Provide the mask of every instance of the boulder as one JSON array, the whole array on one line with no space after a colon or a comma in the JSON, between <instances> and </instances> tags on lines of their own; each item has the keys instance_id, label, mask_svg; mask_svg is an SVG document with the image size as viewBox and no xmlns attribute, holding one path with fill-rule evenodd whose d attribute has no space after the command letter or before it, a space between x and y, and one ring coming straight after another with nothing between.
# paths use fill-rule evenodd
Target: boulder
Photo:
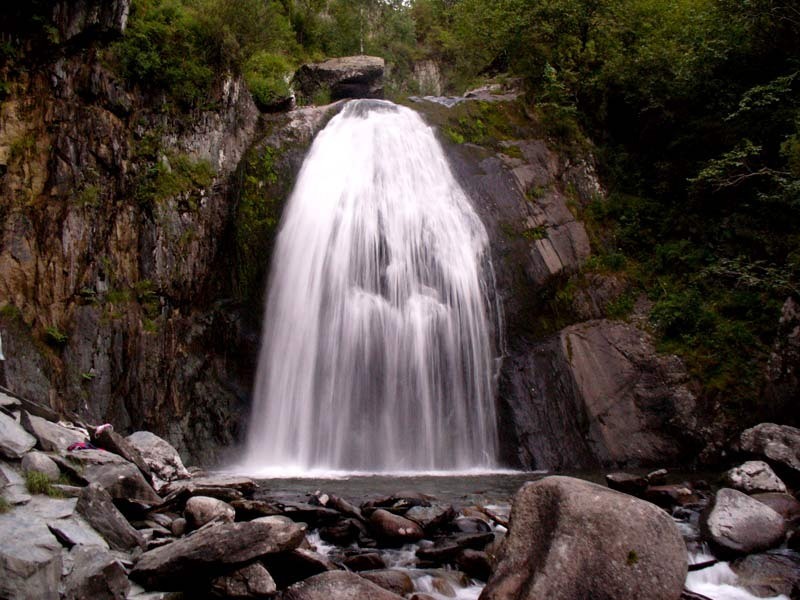
<instances>
[{"instance_id":1,"label":"boulder","mask_svg":"<svg viewBox=\"0 0 800 600\"><path fill-rule=\"evenodd\" d=\"M154 477L161 482L171 482L177 480L187 479L191 476L184 466L180 456L173 446L161 438L150 432L144 431L138 431L128 436L126 440L142 457L151 470Z\"/></svg>"},{"instance_id":2,"label":"boulder","mask_svg":"<svg viewBox=\"0 0 800 600\"><path fill-rule=\"evenodd\" d=\"M294 87L302 98L310 102L321 93L332 101L348 98L383 98L383 78L385 67L384 58L367 56L351 56L331 59L321 63L302 65L294 75Z\"/></svg>"},{"instance_id":3,"label":"boulder","mask_svg":"<svg viewBox=\"0 0 800 600\"><path fill-rule=\"evenodd\" d=\"M635 475L627 473L618 472L606 475L606 484L611 489L635 496L641 496L650 483L647 478L639 475Z\"/></svg>"},{"instance_id":4,"label":"boulder","mask_svg":"<svg viewBox=\"0 0 800 600\"><path fill-rule=\"evenodd\" d=\"M116 454L128 461L136 465L151 484L152 482L152 471L142 455L132 443L109 427L105 427L98 432L90 432L90 437L95 445L108 451Z\"/></svg>"},{"instance_id":5,"label":"boulder","mask_svg":"<svg viewBox=\"0 0 800 600\"><path fill-rule=\"evenodd\" d=\"M360 576L374 583L382 588L399 595L404 596L414 591L414 585L408 574L404 572L392 569L382 569L380 570L366 571L359 573Z\"/></svg>"},{"instance_id":6,"label":"boulder","mask_svg":"<svg viewBox=\"0 0 800 600\"><path fill-rule=\"evenodd\" d=\"M345 519L320 528L319 532L321 539L333 544L344 547L348 546L358 539L360 531L364 528L360 521L353 519Z\"/></svg>"},{"instance_id":7,"label":"boulder","mask_svg":"<svg viewBox=\"0 0 800 600\"><path fill-rule=\"evenodd\" d=\"M487 581L491 574L492 570L491 562L486 552L469 549L465 549L460 552L455 561L456 567L470 577L483 581Z\"/></svg>"},{"instance_id":8,"label":"boulder","mask_svg":"<svg viewBox=\"0 0 800 600\"><path fill-rule=\"evenodd\" d=\"M63 452L67 451L68 447L74 443L83 442L87 441L88 437L77 430L63 426L27 412L23 411L21 414L21 423L24 428L37 439L39 449L49 452Z\"/></svg>"},{"instance_id":9,"label":"boulder","mask_svg":"<svg viewBox=\"0 0 800 600\"><path fill-rule=\"evenodd\" d=\"M219 598L236 599L269 598L277 592L277 587L267 568L257 562L239 568L230 573L215 578L211 583L211 593Z\"/></svg>"},{"instance_id":10,"label":"boulder","mask_svg":"<svg viewBox=\"0 0 800 600\"><path fill-rule=\"evenodd\" d=\"M441 528L454 519L456 515L455 511L451 505L441 504L433 504L430 506L416 506L409 509L404 516L420 525L426 533L431 533Z\"/></svg>"},{"instance_id":11,"label":"boulder","mask_svg":"<svg viewBox=\"0 0 800 600\"><path fill-rule=\"evenodd\" d=\"M198 529L210 522L229 523L233 523L235 516L235 511L232 506L220 500L214 498L201 496L196 496L189 499L186 504L184 516L190 529Z\"/></svg>"},{"instance_id":12,"label":"boulder","mask_svg":"<svg viewBox=\"0 0 800 600\"><path fill-rule=\"evenodd\" d=\"M186 533L188 527L186 519L182 518L176 518L172 523L170 528L174 536L180 537Z\"/></svg>"},{"instance_id":13,"label":"boulder","mask_svg":"<svg viewBox=\"0 0 800 600\"><path fill-rule=\"evenodd\" d=\"M287 589L282 596L282 600L352 600L357 598L361 600L400 600L402 597L383 588L353 573L341 571L335 571L314 576Z\"/></svg>"},{"instance_id":14,"label":"boulder","mask_svg":"<svg viewBox=\"0 0 800 600\"><path fill-rule=\"evenodd\" d=\"M250 478L240 476L220 474L216 475L197 477L190 479L183 479L169 482L160 490L164 494L171 495L186 490L192 491L191 495L212 495L207 493L201 494L199 492L209 489L227 490L237 492L239 497L243 494L249 494L255 491L258 487L256 483ZM220 499L225 499L217 496L211 496Z\"/></svg>"},{"instance_id":15,"label":"boulder","mask_svg":"<svg viewBox=\"0 0 800 600\"><path fill-rule=\"evenodd\" d=\"M0 461L0 481L6 480L4 484L0 484L2 488L2 496L6 501L12 505L21 505L29 502L33 496L28 492L25 481L21 475L8 464Z\"/></svg>"},{"instance_id":16,"label":"boulder","mask_svg":"<svg viewBox=\"0 0 800 600\"><path fill-rule=\"evenodd\" d=\"M456 558L466 549L481 550L485 548L488 544L494 541L494 535L491 531L481 533L469 533L457 534L437 540L434 545L426 547L422 547L417 550L416 555L420 560L426 561L437 564L446 564L455 562Z\"/></svg>"},{"instance_id":17,"label":"boulder","mask_svg":"<svg viewBox=\"0 0 800 600\"><path fill-rule=\"evenodd\" d=\"M785 493L763 493L754 495L751 497L768 506L783 517L788 523L800 522L800 502L794 497Z\"/></svg>"},{"instance_id":18,"label":"boulder","mask_svg":"<svg viewBox=\"0 0 800 600\"><path fill-rule=\"evenodd\" d=\"M379 553L373 552L360 552L346 556L342 561L345 567L352 571L362 571L377 570L386 568L385 561Z\"/></svg>"},{"instance_id":19,"label":"boulder","mask_svg":"<svg viewBox=\"0 0 800 600\"><path fill-rule=\"evenodd\" d=\"M548 477L526 485L514 497L509 530L495 571L481 595L481 600L529 599L570 600L577 598L591 598L595 600L674 600L680 596L687 573L687 553L682 537L676 525L666 513L652 504L588 482L566 477Z\"/></svg>"},{"instance_id":20,"label":"boulder","mask_svg":"<svg viewBox=\"0 0 800 600\"><path fill-rule=\"evenodd\" d=\"M77 512L104 538L113 549L124 551L129 551L138 547L144 548L145 544L144 540L140 533L133 528L114 504L111 497L103 487L96 483L92 483L83 489L76 505Z\"/></svg>"},{"instance_id":21,"label":"boulder","mask_svg":"<svg viewBox=\"0 0 800 600\"><path fill-rule=\"evenodd\" d=\"M739 491L728 488L718 490L713 502L702 516L701 527L716 553L723 557L732 555L753 553L771 548L781 543L786 533L786 524L782 516L764 504Z\"/></svg>"},{"instance_id":22,"label":"boulder","mask_svg":"<svg viewBox=\"0 0 800 600\"><path fill-rule=\"evenodd\" d=\"M132 463L113 453L102 450L80 450L67 453L66 460L80 467L74 471L76 476L89 483L96 483L100 485L116 500L139 503L152 506L162 504L162 499L145 479L140 470Z\"/></svg>"},{"instance_id":23,"label":"boulder","mask_svg":"<svg viewBox=\"0 0 800 600\"><path fill-rule=\"evenodd\" d=\"M65 600L124 600L127 596L130 586L125 569L111 553L101 547L77 545L69 552L73 565L65 580Z\"/></svg>"},{"instance_id":24,"label":"boulder","mask_svg":"<svg viewBox=\"0 0 800 600\"><path fill-rule=\"evenodd\" d=\"M731 568L737 576L739 585L758 597L772 597L782 595L792 598L800 597L800 554L789 550L779 550L761 554L754 554L735 561L731 564Z\"/></svg>"},{"instance_id":25,"label":"boulder","mask_svg":"<svg viewBox=\"0 0 800 600\"><path fill-rule=\"evenodd\" d=\"M663 508L670 510L677 506L688 506L696 504L700 501L700 496L687 485L669 485L649 486L641 496L646 500Z\"/></svg>"},{"instance_id":26,"label":"boulder","mask_svg":"<svg viewBox=\"0 0 800 600\"><path fill-rule=\"evenodd\" d=\"M37 440L23 429L13 418L4 413L0 412L0 455L12 459L17 459L21 457L35 446Z\"/></svg>"},{"instance_id":27,"label":"boulder","mask_svg":"<svg viewBox=\"0 0 800 600\"><path fill-rule=\"evenodd\" d=\"M45 521L38 517L16 510L0 515L0 594L0 598L27 598L41 600L59 600L58 586L62 571L62 546L49 530Z\"/></svg>"},{"instance_id":28,"label":"boulder","mask_svg":"<svg viewBox=\"0 0 800 600\"><path fill-rule=\"evenodd\" d=\"M89 525L87 521L78 515L75 515L68 518L64 518L48 522L48 527L53 534L65 547L70 548L77 546L93 546L105 549L109 549L109 545L103 537Z\"/></svg>"},{"instance_id":29,"label":"boulder","mask_svg":"<svg viewBox=\"0 0 800 600\"><path fill-rule=\"evenodd\" d=\"M726 473L726 478L731 488L741 491L748 494L773 492L784 493L787 491L785 484L780 480L768 464L762 461L748 461L738 467L732 468Z\"/></svg>"},{"instance_id":30,"label":"boulder","mask_svg":"<svg viewBox=\"0 0 800 600\"><path fill-rule=\"evenodd\" d=\"M460 517L450 522L447 526L448 531L456 533L484 533L491 532L491 528L484 515L481 517Z\"/></svg>"},{"instance_id":31,"label":"boulder","mask_svg":"<svg viewBox=\"0 0 800 600\"><path fill-rule=\"evenodd\" d=\"M170 544L149 551L143 554L132 570L131 577L149 588L168 590L179 590L185 588L185 582L202 578L209 579L224 574L225 569L246 563L267 555L294 550L305 538L304 529L296 525L255 520L251 522L223 524L199 530Z\"/></svg>"},{"instance_id":32,"label":"boulder","mask_svg":"<svg viewBox=\"0 0 800 600\"><path fill-rule=\"evenodd\" d=\"M263 559L263 563L274 576L276 583L283 588L323 572L339 570L339 567L326 557L311 550L299 547L292 551L268 556Z\"/></svg>"},{"instance_id":33,"label":"boulder","mask_svg":"<svg viewBox=\"0 0 800 600\"><path fill-rule=\"evenodd\" d=\"M60 476L60 470L58 466L50 457L43 453L34 451L26 454L22 459L21 466L24 473L31 472L37 472L46 475L50 481L54 482L58 480Z\"/></svg>"},{"instance_id":34,"label":"boulder","mask_svg":"<svg viewBox=\"0 0 800 600\"><path fill-rule=\"evenodd\" d=\"M417 523L405 518L391 513L383 509L378 509L373 512L369 519L369 525L376 535L381 541L390 545L401 545L418 541L424 537L424 533L421 527Z\"/></svg>"},{"instance_id":35,"label":"boulder","mask_svg":"<svg viewBox=\"0 0 800 600\"><path fill-rule=\"evenodd\" d=\"M800 482L800 429L794 427L778 425L770 423L763 423L742 432L740 439L741 450L756 456L766 458L779 472L782 477L787 477L794 483Z\"/></svg>"}]
</instances>

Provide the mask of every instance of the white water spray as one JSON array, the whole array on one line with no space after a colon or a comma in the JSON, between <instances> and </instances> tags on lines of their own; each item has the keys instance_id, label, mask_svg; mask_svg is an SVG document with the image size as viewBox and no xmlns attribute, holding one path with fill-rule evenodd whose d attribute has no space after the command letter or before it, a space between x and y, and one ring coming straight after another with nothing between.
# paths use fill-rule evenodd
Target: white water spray
<instances>
[{"instance_id":1,"label":"white water spray","mask_svg":"<svg viewBox=\"0 0 800 600\"><path fill-rule=\"evenodd\" d=\"M496 466L497 436L493 394L493 365L484 271L489 269L487 233L453 175L434 133L415 112L386 101L351 101L317 137L304 164L286 210L273 259L244 468L254 471L412 471L490 469Z\"/></svg>"}]
</instances>

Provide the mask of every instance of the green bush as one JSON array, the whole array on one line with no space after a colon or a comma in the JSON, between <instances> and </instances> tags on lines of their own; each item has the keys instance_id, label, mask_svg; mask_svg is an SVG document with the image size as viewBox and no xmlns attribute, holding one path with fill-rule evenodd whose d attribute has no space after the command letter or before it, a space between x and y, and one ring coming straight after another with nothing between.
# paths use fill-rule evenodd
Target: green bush
<instances>
[{"instance_id":1,"label":"green bush","mask_svg":"<svg viewBox=\"0 0 800 600\"><path fill-rule=\"evenodd\" d=\"M35 471L28 471L25 474L26 489L32 494L42 494L57 498L62 496L61 492L54 488L49 478L43 473Z\"/></svg>"},{"instance_id":2,"label":"green bush","mask_svg":"<svg viewBox=\"0 0 800 600\"><path fill-rule=\"evenodd\" d=\"M294 69L286 56L263 51L256 54L245 64L245 78L248 86L258 107L262 110L269 110L290 96L291 92L288 81Z\"/></svg>"}]
</instances>

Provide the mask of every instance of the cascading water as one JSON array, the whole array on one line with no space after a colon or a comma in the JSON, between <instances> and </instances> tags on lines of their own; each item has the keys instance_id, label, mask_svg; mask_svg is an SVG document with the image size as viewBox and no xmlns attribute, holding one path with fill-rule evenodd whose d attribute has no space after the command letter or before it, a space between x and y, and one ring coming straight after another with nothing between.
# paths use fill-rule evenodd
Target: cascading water
<instances>
[{"instance_id":1,"label":"cascading water","mask_svg":"<svg viewBox=\"0 0 800 600\"><path fill-rule=\"evenodd\" d=\"M414 111L383 101L350 101L317 137L305 161L285 214L273 259L245 463L251 471L416 471L485 469L495 467L497 436L493 398L493 361L484 270L489 267L487 233L453 175L434 133Z\"/></svg>"}]
</instances>

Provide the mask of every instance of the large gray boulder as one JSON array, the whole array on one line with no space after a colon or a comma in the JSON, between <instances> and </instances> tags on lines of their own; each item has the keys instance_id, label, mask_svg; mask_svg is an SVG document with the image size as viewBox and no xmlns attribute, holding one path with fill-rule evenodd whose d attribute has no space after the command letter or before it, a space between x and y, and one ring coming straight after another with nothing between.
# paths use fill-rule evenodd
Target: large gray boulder
<instances>
[{"instance_id":1,"label":"large gray boulder","mask_svg":"<svg viewBox=\"0 0 800 600\"><path fill-rule=\"evenodd\" d=\"M773 492L780 493L785 493L787 490L785 485L777 476L767 463L760 461L748 461L740 466L730 469L725 476L730 486L731 487L748 494L765 493Z\"/></svg>"},{"instance_id":2,"label":"large gray boulder","mask_svg":"<svg viewBox=\"0 0 800 600\"><path fill-rule=\"evenodd\" d=\"M80 545L75 547L69 552L73 567L65 579L65 600L122 600L126 598L131 586L123 566L111 553L101 547Z\"/></svg>"},{"instance_id":3,"label":"large gray boulder","mask_svg":"<svg viewBox=\"0 0 800 600\"><path fill-rule=\"evenodd\" d=\"M399 600L403 597L382 588L354 573L339 571L321 573L286 589L281 600L351 600L355 599L364 600Z\"/></svg>"},{"instance_id":4,"label":"large gray boulder","mask_svg":"<svg viewBox=\"0 0 800 600\"><path fill-rule=\"evenodd\" d=\"M352 56L331 59L321 63L303 65L294 75L294 86L299 95L311 102L319 92L327 92L331 100L338 100L348 98L383 98L383 78L385 67L385 60L379 57L365 56Z\"/></svg>"},{"instance_id":5,"label":"large gray boulder","mask_svg":"<svg viewBox=\"0 0 800 600\"><path fill-rule=\"evenodd\" d=\"M90 437L95 445L108 451L116 454L137 466L148 480L152 480L152 474L149 466L139 451L125 438L117 433L109 427L106 427L94 432L90 432Z\"/></svg>"},{"instance_id":6,"label":"large gray boulder","mask_svg":"<svg viewBox=\"0 0 800 600\"><path fill-rule=\"evenodd\" d=\"M59 600L58 586L62 571L62 546L49 530L45 521L41 518L24 512L19 509L0 515L0 598L19 598L27 600Z\"/></svg>"},{"instance_id":7,"label":"large gray boulder","mask_svg":"<svg viewBox=\"0 0 800 600\"><path fill-rule=\"evenodd\" d=\"M157 505L161 503L162 499L145 479L141 471L133 464L116 454L102 450L81 450L67 453L66 460L79 467L75 470L75 475L87 482L100 484L116 500L135 502L147 505Z\"/></svg>"},{"instance_id":8,"label":"large gray boulder","mask_svg":"<svg viewBox=\"0 0 800 600\"><path fill-rule=\"evenodd\" d=\"M741 449L746 452L764 458L779 470L779 476L788 477L794 482L800 481L800 429L793 427L768 423L763 423L742 432L740 439Z\"/></svg>"},{"instance_id":9,"label":"large gray boulder","mask_svg":"<svg viewBox=\"0 0 800 600\"><path fill-rule=\"evenodd\" d=\"M196 496L189 499L186 504L184 514L188 525L190 529L198 529L210 522L231 523L235 520L236 510L230 505L225 502L214 498L201 496Z\"/></svg>"},{"instance_id":10,"label":"large gray boulder","mask_svg":"<svg viewBox=\"0 0 800 600\"><path fill-rule=\"evenodd\" d=\"M421 527L415 522L398 515L393 514L384 509L379 509L370 514L369 523L370 528L380 540L387 544L399 546L408 543L412 543L418 541L424 537L424 533Z\"/></svg>"},{"instance_id":11,"label":"large gray boulder","mask_svg":"<svg viewBox=\"0 0 800 600\"><path fill-rule=\"evenodd\" d=\"M184 466L180 456L175 448L163 439L148 431L138 431L125 438L142 457L152 471L153 476L157 479L156 484L158 488L159 482L169 482L189 478L190 474Z\"/></svg>"},{"instance_id":12,"label":"large gray boulder","mask_svg":"<svg viewBox=\"0 0 800 600\"><path fill-rule=\"evenodd\" d=\"M47 452L65 452L71 444L79 442L84 442L88 440L88 436L76 430L54 423L43 418L23 411L21 414L21 423L24 428L37 439L39 448Z\"/></svg>"},{"instance_id":13,"label":"large gray boulder","mask_svg":"<svg viewBox=\"0 0 800 600\"><path fill-rule=\"evenodd\" d=\"M36 439L24 430L13 418L0 411L0 455L7 458L13 459L17 459L21 457L36 445Z\"/></svg>"},{"instance_id":14,"label":"large gray boulder","mask_svg":"<svg viewBox=\"0 0 800 600\"><path fill-rule=\"evenodd\" d=\"M26 454L23 458L21 464L22 471L25 473L32 472L37 472L46 475L50 481L57 481L60 476L60 470L58 466L50 457L43 453L34 451Z\"/></svg>"},{"instance_id":15,"label":"large gray boulder","mask_svg":"<svg viewBox=\"0 0 800 600\"><path fill-rule=\"evenodd\" d=\"M268 570L261 563L255 562L212 580L211 590L217 597L229 599L242 599L265 598L273 596L277 592L277 587Z\"/></svg>"},{"instance_id":16,"label":"large gray boulder","mask_svg":"<svg viewBox=\"0 0 800 600\"><path fill-rule=\"evenodd\" d=\"M800 554L787 550L776 550L768 553L751 555L732 562L730 566L739 579L738 584L753 594L758 597L773 597L783 595L792 598L800 598Z\"/></svg>"},{"instance_id":17,"label":"large gray boulder","mask_svg":"<svg viewBox=\"0 0 800 600\"><path fill-rule=\"evenodd\" d=\"M131 573L133 579L152 589L175 590L184 589L187 581L195 581L199 578L208 579L224 574L224 570L236 565L241 565L270 554L289 551L297 547L305 538L304 528L292 523L265 522L257 520L251 522L215 525L200 530L165 546L148 551L141 556Z\"/></svg>"},{"instance_id":18,"label":"large gray boulder","mask_svg":"<svg viewBox=\"0 0 800 600\"><path fill-rule=\"evenodd\" d=\"M113 503L112 498L102 486L96 483L92 483L82 490L76 506L77 511L108 543L114 550L129 551L139 547L144 548L145 544L144 539L140 533L134 529Z\"/></svg>"},{"instance_id":19,"label":"large gray boulder","mask_svg":"<svg viewBox=\"0 0 800 600\"><path fill-rule=\"evenodd\" d=\"M786 533L786 523L782 516L765 504L739 491L727 488L718 490L713 502L704 514L701 523L703 531L711 543L716 553L724 557L733 555L754 553L774 547L781 543Z\"/></svg>"},{"instance_id":20,"label":"large gray boulder","mask_svg":"<svg viewBox=\"0 0 800 600\"><path fill-rule=\"evenodd\" d=\"M547 478L524 485L514 498L509 530L495 570L481 596L481 600L540 600L573 600L577 598L591 598L595 600L674 600L680 596L687 573L687 553L681 534L669 515L654 505L585 481L560 476Z\"/></svg>"}]
</instances>

